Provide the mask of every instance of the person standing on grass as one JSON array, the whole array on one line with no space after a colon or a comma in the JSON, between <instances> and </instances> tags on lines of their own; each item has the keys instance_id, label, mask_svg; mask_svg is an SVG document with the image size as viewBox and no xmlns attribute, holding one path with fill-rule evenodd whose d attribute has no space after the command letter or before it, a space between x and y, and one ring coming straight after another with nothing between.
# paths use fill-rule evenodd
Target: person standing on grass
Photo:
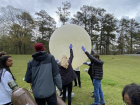
<instances>
[{"instance_id":1,"label":"person standing on grass","mask_svg":"<svg viewBox=\"0 0 140 105\"><path fill-rule=\"evenodd\" d=\"M79 88L81 88L81 84L80 75L80 67L79 67L75 69L74 70L77 75L78 80ZM76 79L74 80L75 84L74 86L77 86L77 80Z\"/></svg>"},{"instance_id":2,"label":"person standing on grass","mask_svg":"<svg viewBox=\"0 0 140 105\"><path fill-rule=\"evenodd\" d=\"M28 63L27 71L26 72L25 76L25 80L27 83L31 83L32 85L33 94L35 98L36 103L39 105L45 105L46 101L47 103L47 105L57 105L57 100L55 90L55 84L62 93L62 84L61 77L59 73L59 69L56 63L53 55L49 54L44 51L45 49L42 43L36 43L34 46L34 47L36 51L37 52L32 55L33 59L31 59Z\"/></svg>"},{"instance_id":3,"label":"person standing on grass","mask_svg":"<svg viewBox=\"0 0 140 105\"><path fill-rule=\"evenodd\" d=\"M66 89L68 89L68 105L71 105L71 99L72 85L72 81L77 77L72 67L72 63L73 59L74 55L73 57L73 52L72 47L73 47L71 43L69 47L70 51L70 55L69 59L64 55L63 54L62 61L59 63L58 63L60 75L61 75L63 88L63 95L62 99L65 103L66 97Z\"/></svg>"},{"instance_id":4,"label":"person standing on grass","mask_svg":"<svg viewBox=\"0 0 140 105\"><path fill-rule=\"evenodd\" d=\"M89 66L88 73L91 79L92 83L93 84L93 78L92 73L94 65L95 64L91 61L92 62L86 62L82 63ZM95 53L93 49L91 47L91 55L93 56ZM93 94L91 97L92 98L94 98L94 93L94 91L92 92ZM94 86L95 85L93 85L93 86Z\"/></svg>"},{"instance_id":5,"label":"person standing on grass","mask_svg":"<svg viewBox=\"0 0 140 105\"><path fill-rule=\"evenodd\" d=\"M0 59L1 61L1 57L6 56L7 56L7 52L3 51L1 51L0 54ZM0 65L1 67L1 63Z\"/></svg>"},{"instance_id":6,"label":"person standing on grass","mask_svg":"<svg viewBox=\"0 0 140 105\"><path fill-rule=\"evenodd\" d=\"M86 62L82 63L89 66L88 73L91 79L92 83L93 84L93 78L92 73L94 65L95 64L91 61L92 62ZM94 98L94 93L94 91L92 92L93 94L91 97L92 98ZM95 85L93 85L93 86L94 86Z\"/></svg>"},{"instance_id":7,"label":"person standing on grass","mask_svg":"<svg viewBox=\"0 0 140 105\"><path fill-rule=\"evenodd\" d=\"M105 105L104 96L101 86L101 81L103 77L103 61L99 59L99 55L97 54L95 54L92 56L88 53L84 47L83 45L82 48L82 49L90 60L90 61L94 63L94 66L92 72L93 82L94 88L94 92L95 100L93 104L89 104L92 105L98 105L99 103L99 96L100 98L100 103L101 105Z\"/></svg>"},{"instance_id":8,"label":"person standing on grass","mask_svg":"<svg viewBox=\"0 0 140 105\"><path fill-rule=\"evenodd\" d=\"M12 68L13 62L12 57L10 56L3 56L1 59L0 64L1 62L0 73L0 105L13 105L11 102L12 89L8 86L8 82L11 80L15 80L15 79L10 69L11 66Z\"/></svg>"}]
</instances>

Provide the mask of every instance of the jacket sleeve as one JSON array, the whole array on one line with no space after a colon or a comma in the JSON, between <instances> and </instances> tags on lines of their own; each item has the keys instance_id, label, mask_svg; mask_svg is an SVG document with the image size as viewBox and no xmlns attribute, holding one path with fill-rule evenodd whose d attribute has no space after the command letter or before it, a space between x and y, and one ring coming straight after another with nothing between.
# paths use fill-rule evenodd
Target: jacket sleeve
<instances>
[{"instance_id":1,"label":"jacket sleeve","mask_svg":"<svg viewBox=\"0 0 140 105\"><path fill-rule=\"evenodd\" d=\"M2 77L2 85L3 83L5 90L10 94L8 95L12 95L12 88L11 90L8 84L9 81L12 80L13 80L12 75L7 71L3 74L5 75L2 75L1 79Z\"/></svg>"},{"instance_id":2,"label":"jacket sleeve","mask_svg":"<svg viewBox=\"0 0 140 105\"><path fill-rule=\"evenodd\" d=\"M28 83L32 83L32 74L31 69L32 69L31 65L31 61L29 61L27 65L27 70L25 76L25 81Z\"/></svg>"},{"instance_id":3,"label":"jacket sleeve","mask_svg":"<svg viewBox=\"0 0 140 105\"><path fill-rule=\"evenodd\" d=\"M94 63L101 64L102 66L103 62L103 61L97 59L92 56L86 51L85 53L90 60L90 61Z\"/></svg>"},{"instance_id":4,"label":"jacket sleeve","mask_svg":"<svg viewBox=\"0 0 140 105\"><path fill-rule=\"evenodd\" d=\"M61 92L62 89L62 82L61 77L59 73L59 69L56 62L55 61L54 57L53 56L51 60L52 64L52 71L53 79L54 83Z\"/></svg>"},{"instance_id":5,"label":"jacket sleeve","mask_svg":"<svg viewBox=\"0 0 140 105\"><path fill-rule=\"evenodd\" d=\"M70 53L69 62L71 64L74 56L73 55L73 51L74 50L70 49Z\"/></svg>"}]
</instances>

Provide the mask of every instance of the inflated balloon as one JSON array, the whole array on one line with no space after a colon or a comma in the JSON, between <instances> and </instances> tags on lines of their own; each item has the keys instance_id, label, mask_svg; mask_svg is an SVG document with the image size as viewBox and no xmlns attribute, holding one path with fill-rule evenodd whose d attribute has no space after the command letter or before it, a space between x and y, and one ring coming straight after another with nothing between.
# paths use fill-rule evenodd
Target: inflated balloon
<instances>
[{"instance_id":1,"label":"inflated balloon","mask_svg":"<svg viewBox=\"0 0 140 105\"><path fill-rule=\"evenodd\" d=\"M81 46L84 46L89 53L91 52L91 42L90 38L88 34L85 30L85 29L79 26L72 24L68 24L70 25L64 25L59 28L55 30L50 39L49 45L49 49L51 54L54 55L55 59L59 59L57 60L61 61L63 55L65 55L69 58L70 57L70 53L69 46L71 43L73 46L72 50L73 48L74 58L72 63L73 69L74 69L80 66L88 59L86 55L84 53L81 48Z\"/></svg>"}]
</instances>

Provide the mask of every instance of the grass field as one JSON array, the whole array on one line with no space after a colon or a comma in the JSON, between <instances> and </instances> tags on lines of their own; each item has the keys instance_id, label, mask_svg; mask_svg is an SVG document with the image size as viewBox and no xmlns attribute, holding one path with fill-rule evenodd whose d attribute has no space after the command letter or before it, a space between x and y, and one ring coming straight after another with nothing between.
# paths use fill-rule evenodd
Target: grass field
<instances>
[{"instance_id":1,"label":"grass field","mask_svg":"<svg viewBox=\"0 0 140 105\"><path fill-rule=\"evenodd\" d=\"M104 96L106 105L123 105L123 103L121 93L123 89L123 88L126 84L135 83L140 84L140 55L139 57L133 56L129 56L115 55L117 56L111 55L103 55L99 57L101 58L100 59L104 61L104 65L103 68L104 74L102 82L102 89L104 93ZM90 78L87 72L84 71L85 68L89 68L87 67L89 66L83 65L79 68L81 68L81 84L82 88L77 87L73 87L73 91L75 94L75 95L72 100L72 105L88 105L94 102L94 100L95 99L91 98L93 89L93 86ZM16 79L17 84L18 82L19 87L23 87L24 88L29 89L30 85L23 81L23 78L25 75L26 70L27 66L27 62L31 59L31 55L11 55L13 58L14 63L12 69L11 67L12 72Z\"/></svg>"}]
</instances>

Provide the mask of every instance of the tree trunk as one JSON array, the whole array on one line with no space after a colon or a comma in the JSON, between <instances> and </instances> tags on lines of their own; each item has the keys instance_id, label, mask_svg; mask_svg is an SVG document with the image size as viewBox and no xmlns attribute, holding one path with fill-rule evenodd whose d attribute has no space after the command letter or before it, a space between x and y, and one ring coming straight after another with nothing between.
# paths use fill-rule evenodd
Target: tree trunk
<instances>
[{"instance_id":1,"label":"tree trunk","mask_svg":"<svg viewBox=\"0 0 140 105\"><path fill-rule=\"evenodd\" d=\"M22 54L21 49L21 45L19 45L19 54Z\"/></svg>"},{"instance_id":2,"label":"tree trunk","mask_svg":"<svg viewBox=\"0 0 140 105\"><path fill-rule=\"evenodd\" d=\"M106 55L109 55L109 37L107 35L106 47Z\"/></svg>"},{"instance_id":3,"label":"tree trunk","mask_svg":"<svg viewBox=\"0 0 140 105\"><path fill-rule=\"evenodd\" d=\"M97 48L97 54L98 52L98 44L96 44Z\"/></svg>"},{"instance_id":4,"label":"tree trunk","mask_svg":"<svg viewBox=\"0 0 140 105\"><path fill-rule=\"evenodd\" d=\"M101 28L100 39L100 55L102 53L101 49L102 43L102 30Z\"/></svg>"},{"instance_id":5,"label":"tree trunk","mask_svg":"<svg viewBox=\"0 0 140 105\"><path fill-rule=\"evenodd\" d=\"M24 46L24 54L26 54L25 49L25 43Z\"/></svg>"},{"instance_id":6,"label":"tree trunk","mask_svg":"<svg viewBox=\"0 0 140 105\"><path fill-rule=\"evenodd\" d=\"M133 44L132 39L132 31L131 34L131 39L130 50L131 55L132 53L132 42Z\"/></svg>"}]
</instances>

